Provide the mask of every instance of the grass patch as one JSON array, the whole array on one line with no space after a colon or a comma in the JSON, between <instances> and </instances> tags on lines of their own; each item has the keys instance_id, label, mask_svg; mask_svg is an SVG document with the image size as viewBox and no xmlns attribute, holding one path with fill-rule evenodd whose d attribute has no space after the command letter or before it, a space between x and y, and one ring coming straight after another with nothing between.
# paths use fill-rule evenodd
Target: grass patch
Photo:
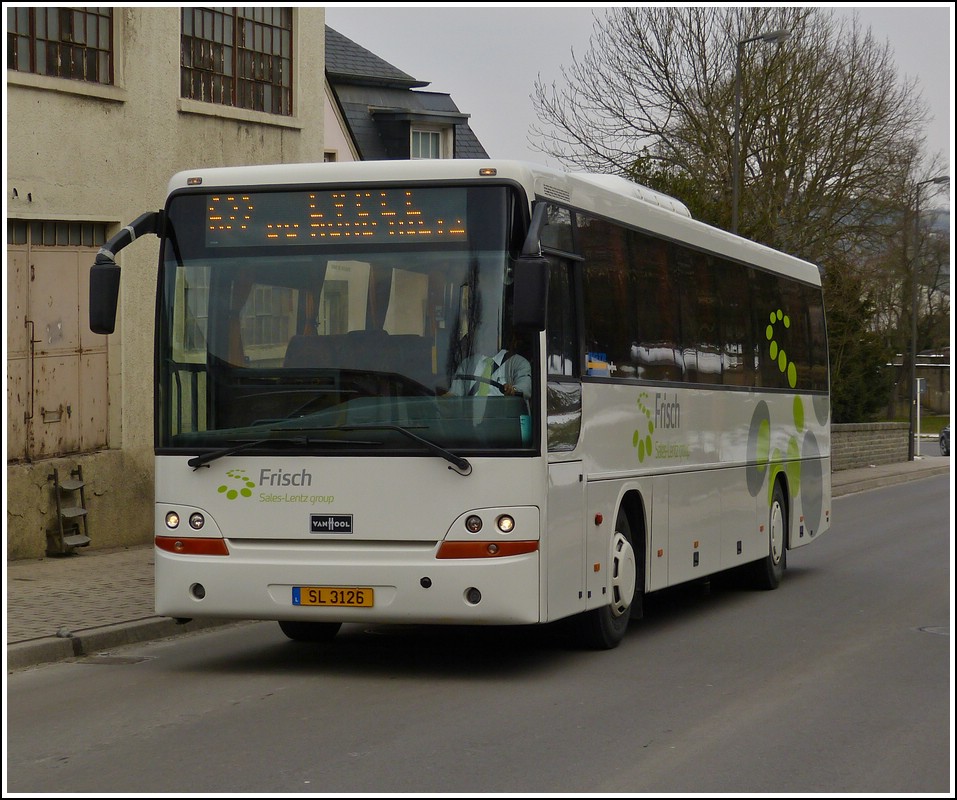
<instances>
[{"instance_id":1,"label":"grass patch","mask_svg":"<svg viewBox=\"0 0 957 800\"><path fill-rule=\"evenodd\" d=\"M921 435L932 435L937 436L943 428L949 425L950 419L949 415L929 415L921 413L919 423L919 427ZM884 421L895 422L909 423L909 417L898 417Z\"/></svg>"}]
</instances>

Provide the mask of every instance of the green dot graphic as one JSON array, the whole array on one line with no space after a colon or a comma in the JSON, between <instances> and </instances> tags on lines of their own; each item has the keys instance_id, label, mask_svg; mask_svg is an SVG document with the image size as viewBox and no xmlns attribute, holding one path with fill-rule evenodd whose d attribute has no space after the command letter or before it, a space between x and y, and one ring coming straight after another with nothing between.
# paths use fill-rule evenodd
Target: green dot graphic
<instances>
[{"instance_id":1,"label":"green dot graphic","mask_svg":"<svg viewBox=\"0 0 957 800\"><path fill-rule=\"evenodd\" d=\"M231 469L226 472L227 477L236 482L243 485L238 488L230 488L225 484L218 487L217 491L221 494L225 494L227 499L233 500L240 496L248 498L252 496L252 491L256 486L255 482L251 480L244 469Z\"/></svg>"},{"instance_id":2,"label":"green dot graphic","mask_svg":"<svg viewBox=\"0 0 957 800\"><path fill-rule=\"evenodd\" d=\"M639 429L634 430L633 435L632 444L637 450L638 457L640 462L644 461L646 456L650 458L652 454L654 426L650 409L645 405L644 401L648 396L648 392L641 392L638 397L637 401L638 411L646 416L647 424L647 435L643 436Z\"/></svg>"},{"instance_id":3,"label":"green dot graphic","mask_svg":"<svg viewBox=\"0 0 957 800\"><path fill-rule=\"evenodd\" d=\"M799 396L795 396L793 403L793 415L795 427L798 432L803 432L805 425L805 420L803 402Z\"/></svg>"},{"instance_id":4,"label":"green dot graphic","mask_svg":"<svg viewBox=\"0 0 957 800\"><path fill-rule=\"evenodd\" d=\"M766 327L766 336L770 343L769 348L769 354L772 361L777 361L780 372L786 374L788 384L791 389L797 388L798 377L796 363L788 362L785 350L774 338L774 325L778 322L782 322L785 329L789 329L791 325L790 315L784 314L782 308L770 313L771 324Z\"/></svg>"}]
</instances>

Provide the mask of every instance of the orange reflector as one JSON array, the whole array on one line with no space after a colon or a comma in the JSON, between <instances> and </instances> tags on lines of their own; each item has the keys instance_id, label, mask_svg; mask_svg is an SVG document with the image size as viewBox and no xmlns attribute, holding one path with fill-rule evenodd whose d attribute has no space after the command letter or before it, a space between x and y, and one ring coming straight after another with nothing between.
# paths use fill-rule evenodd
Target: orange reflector
<instances>
[{"instance_id":1,"label":"orange reflector","mask_svg":"<svg viewBox=\"0 0 957 800\"><path fill-rule=\"evenodd\" d=\"M600 513L596 513L595 516L595 524L597 525L601 525L603 521L603 515Z\"/></svg>"},{"instance_id":2,"label":"orange reflector","mask_svg":"<svg viewBox=\"0 0 957 800\"><path fill-rule=\"evenodd\" d=\"M663 556L663 549L660 549L660 547L657 551L657 555L659 558Z\"/></svg>"},{"instance_id":3,"label":"orange reflector","mask_svg":"<svg viewBox=\"0 0 957 800\"><path fill-rule=\"evenodd\" d=\"M154 540L156 548L176 554L187 555L228 556L229 552L223 538L172 537L168 536L156 536Z\"/></svg>"},{"instance_id":4,"label":"orange reflector","mask_svg":"<svg viewBox=\"0 0 957 800\"><path fill-rule=\"evenodd\" d=\"M447 541L442 543L435 558L444 559L483 558L497 558L524 554L537 551L539 543L534 541L489 542L473 541Z\"/></svg>"}]
</instances>

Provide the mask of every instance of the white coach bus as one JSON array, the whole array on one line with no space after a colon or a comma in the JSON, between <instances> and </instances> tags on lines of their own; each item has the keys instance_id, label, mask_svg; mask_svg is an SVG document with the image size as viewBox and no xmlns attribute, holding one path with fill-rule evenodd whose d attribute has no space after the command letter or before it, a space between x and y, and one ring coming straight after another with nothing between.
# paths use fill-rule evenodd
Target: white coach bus
<instances>
[{"instance_id":1,"label":"white coach bus","mask_svg":"<svg viewBox=\"0 0 957 800\"><path fill-rule=\"evenodd\" d=\"M789 550L817 539L830 525L830 445L827 342L819 270L813 265L695 221L680 202L620 178L570 173L512 161L420 160L196 169L173 176L164 210L144 215L108 242L91 271L91 329L112 333L120 283L115 253L145 232L161 237L155 340L155 612L178 619L208 617L275 620L292 640L331 639L344 623L517 625L569 620L584 645L616 647L649 593L733 568L764 589L778 586Z\"/></svg>"}]
</instances>

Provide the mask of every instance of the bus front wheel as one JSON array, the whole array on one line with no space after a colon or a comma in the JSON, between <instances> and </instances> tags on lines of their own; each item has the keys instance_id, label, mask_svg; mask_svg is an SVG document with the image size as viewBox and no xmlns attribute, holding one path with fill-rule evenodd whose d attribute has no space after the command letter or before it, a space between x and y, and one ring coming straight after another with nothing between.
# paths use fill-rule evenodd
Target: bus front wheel
<instances>
[{"instance_id":1,"label":"bus front wheel","mask_svg":"<svg viewBox=\"0 0 957 800\"><path fill-rule=\"evenodd\" d=\"M278 621L279 627L286 636L293 641L308 642L323 642L332 640L336 635L341 627L341 623L300 621Z\"/></svg>"},{"instance_id":2,"label":"bus front wheel","mask_svg":"<svg viewBox=\"0 0 957 800\"><path fill-rule=\"evenodd\" d=\"M639 576L643 577L643 568L636 555L631 529L627 516L622 508L619 514L613 539L610 563L611 573L610 583L611 595L609 604L586 612L578 617L578 639L583 645L592 649L612 649L618 646L625 636L636 600L640 601L639 586Z\"/></svg>"}]
</instances>

